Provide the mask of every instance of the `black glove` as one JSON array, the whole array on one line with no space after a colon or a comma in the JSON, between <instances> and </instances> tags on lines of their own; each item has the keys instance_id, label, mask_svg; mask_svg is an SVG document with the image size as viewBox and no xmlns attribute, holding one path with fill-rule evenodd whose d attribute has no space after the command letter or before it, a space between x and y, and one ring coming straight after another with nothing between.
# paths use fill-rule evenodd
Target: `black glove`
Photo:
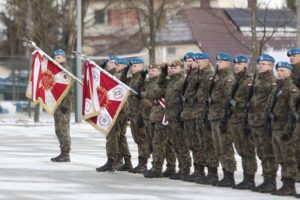
<instances>
[{"instance_id":1,"label":"black glove","mask_svg":"<svg viewBox=\"0 0 300 200\"><path fill-rule=\"evenodd\" d=\"M139 100L141 100L142 99L141 92L139 92L136 94L136 98Z\"/></svg>"},{"instance_id":2,"label":"black glove","mask_svg":"<svg viewBox=\"0 0 300 200\"><path fill-rule=\"evenodd\" d=\"M105 60L101 65L100 63L100 67L103 69L107 68L106 67L106 63L107 65L108 60Z\"/></svg>"},{"instance_id":3,"label":"black glove","mask_svg":"<svg viewBox=\"0 0 300 200\"><path fill-rule=\"evenodd\" d=\"M137 122L138 128L143 128L145 124L144 125L144 121L141 115L139 115Z\"/></svg>"},{"instance_id":4,"label":"black glove","mask_svg":"<svg viewBox=\"0 0 300 200\"><path fill-rule=\"evenodd\" d=\"M292 137L291 134L287 133L283 133L280 138L282 141L287 141Z\"/></svg>"},{"instance_id":5,"label":"black glove","mask_svg":"<svg viewBox=\"0 0 300 200\"><path fill-rule=\"evenodd\" d=\"M166 64L162 69L161 67L161 72L164 77L166 77L168 74L168 65Z\"/></svg>"},{"instance_id":6,"label":"black glove","mask_svg":"<svg viewBox=\"0 0 300 200\"><path fill-rule=\"evenodd\" d=\"M149 73L147 72L149 71L145 70L141 72L141 76L144 80L145 79L147 74Z\"/></svg>"},{"instance_id":7,"label":"black glove","mask_svg":"<svg viewBox=\"0 0 300 200\"><path fill-rule=\"evenodd\" d=\"M123 73L127 75L128 72L131 66L130 64L128 65L127 65L123 72Z\"/></svg>"},{"instance_id":8,"label":"black glove","mask_svg":"<svg viewBox=\"0 0 300 200\"><path fill-rule=\"evenodd\" d=\"M68 109L66 107L62 106L61 105L60 109L63 114L67 113Z\"/></svg>"},{"instance_id":9,"label":"black glove","mask_svg":"<svg viewBox=\"0 0 300 200\"><path fill-rule=\"evenodd\" d=\"M175 100L177 105L181 105L183 102L183 101L182 97L177 97L176 100Z\"/></svg>"},{"instance_id":10,"label":"black glove","mask_svg":"<svg viewBox=\"0 0 300 200\"><path fill-rule=\"evenodd\" d=\"M244 133L246 137L250 135L251 133L251 131L249 127L244 127Z\"/></svg>"}]
</instances>

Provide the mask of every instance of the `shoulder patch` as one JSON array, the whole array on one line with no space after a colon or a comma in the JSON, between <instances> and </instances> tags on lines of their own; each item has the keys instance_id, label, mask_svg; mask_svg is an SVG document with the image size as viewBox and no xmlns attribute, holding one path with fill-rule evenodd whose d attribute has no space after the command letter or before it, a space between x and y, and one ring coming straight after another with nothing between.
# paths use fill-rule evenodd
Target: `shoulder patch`
<instances>
[{"instance_id":1,"label":"shoulder patch","mask_svg":"<svg viewBox=\"0 0 300 200\"><path fill-rule=\"evenodd\" d=\"M251 87L252 85L252 83L248 84L248 87Z\"/></svg>"},{"instance_id":2,"label":"shoulder patch","mask_svg":"<svg viewBox=\"0 0 300 200\"><path fill-rule=\"evenodd\" d=\"M278 83L274 82L273 81L272 86L276 86L277 84Z\"/></svg>"},{"instance_id":3,"label":"shoulder patch","mask_svg":"<svg viewBox=\"0 0 300 200\"><path fill-rule=\"evenodd\" d=\"M209 77L211 78L207 79L211 81L213 78L214 77Z\"/></svg>"},{"instance_id":4,"label":"shoulder patch","mask_svg":"<svg viewBox=\"0 0 300 200\"><path fill-rule=\"evenodd\" d=\"M299 91L295 88L294 88L290 91L293 93L295 93Z\"/></svg>"},{"instance_id":5,"label":"shoulder patch","mask_svg":"<svg viewBox=\"0 0 300 200\"><path fill-rule=\"evenodd\" d=\"M228 79L227 82L232 82L232 80L230 79Z\"/></svg>"}]
</instances>

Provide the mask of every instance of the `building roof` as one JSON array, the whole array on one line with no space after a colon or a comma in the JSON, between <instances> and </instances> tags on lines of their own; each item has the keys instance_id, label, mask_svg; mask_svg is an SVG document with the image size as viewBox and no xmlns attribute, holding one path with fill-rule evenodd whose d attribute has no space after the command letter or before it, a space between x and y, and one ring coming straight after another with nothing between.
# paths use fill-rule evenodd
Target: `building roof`
<instances>
[{"instance_id":1,"label":"building roof","mask_svg":"<svg viewBox=\"0 0 300 200\"><path fill-rule=\"evenodd\" d=\"M164 28L157 32L156 40L161 43L168 44L172 44L176 43L176 44L180 43L184 44L185 43L189 43L194 42L192 31L185 16L181 14L179 14L174 17L165 24Z\"/></svg>"},{"instance_id":2,"label":"building roof","mask_svg":"<svg viewBox=\"0 0 300 200\"><path fill-rule=\"evenodd\" d=\"M189 8L180 13L181 17L177 19L175 18L173 25L167 24L166 27L161 30L163 37L159 37L157 42L162 45L170 43L175 44L182 44L183 42L193 44L191 43L197 44L202 51L209 53L211 62L216 63L215 55L220 51L224 51L229 53L232 55L240 54L251 55L251 45L252 41L251 32L243 32L238 28L243 27L247 27L251 21L251 15L241 14L244 12L240 9L231 9L209 8ZM294 46L296 41L295 32L291 29L290 35L283 32L274 34L272 38L266 42L263 50L270 48L276 50L288 49ZM289 21L288 26L292 28L295 26L295 18L290 11L271 10L269 13L267 18L269 22L265 23L269 26L274 25L275 21L270 19L272 18L277 19L273 15L281 13L283 16L284 14ZM261 19L262 11L258 12L259 17L257 18ZM181 25L176 26L176 22L181 22ZM283 17L279 17L279 21L282 22ZM258 38L262 37L262 35L258 33ZM168 35L170 37L166 39Z\"/></svg>"},{"instance_id":3,"label":"building roof","mask_svg":"<svg viewBox=\"0 0 300 200\"><path fill-rule=\"evenodd\" d=\"M297 22L296 18L294 14L291 10L285 9L284 10L278 9L258 9L257 12L257 17L256 24L257 28L261 30L261 29L265 27L268 29L276 27L277 28L284 28L286 29L295 31L297 28ZM232 21L239 29L241 31L247 31L251 30L251 10L249 9L225 9L225 11L228 16Z\"/></svg>"}]
</instances>

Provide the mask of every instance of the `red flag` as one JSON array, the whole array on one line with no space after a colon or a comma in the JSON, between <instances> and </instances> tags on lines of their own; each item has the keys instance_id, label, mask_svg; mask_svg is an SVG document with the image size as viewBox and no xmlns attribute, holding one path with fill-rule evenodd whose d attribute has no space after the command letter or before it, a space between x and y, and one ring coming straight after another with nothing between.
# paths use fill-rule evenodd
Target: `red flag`
<instances>
[{"instance_id":1,"label":"red flag","mask_svg":"<svg viewBox=\"0 0 300 200\"><path fill-rule=\"evenodd\" d=\"M98 130L104 134L107 135L114 124L117 117L128 97L129 93L129 88L127 87L121 82L112 78L109 73L98 67L92 62L85 62L84 67L83 97L83 110L82 108L83 119L90 123Z\"/></svg>"},{"instance_id":2,"label":"red flag","mask_svg":"<svg viewBox=\"0 0 300 200\"><path fill-rule=\"evenodd\" d=\"M49 114L53 114L58 106L70 89L74 82L72 78L63 71L52 62L45 57L38 51L33 51L33 58L30 75L27 88L26 96L30 99L32 99L32 102L36 104L41 101L43 107Z\"/></svg>"}]
</instances>

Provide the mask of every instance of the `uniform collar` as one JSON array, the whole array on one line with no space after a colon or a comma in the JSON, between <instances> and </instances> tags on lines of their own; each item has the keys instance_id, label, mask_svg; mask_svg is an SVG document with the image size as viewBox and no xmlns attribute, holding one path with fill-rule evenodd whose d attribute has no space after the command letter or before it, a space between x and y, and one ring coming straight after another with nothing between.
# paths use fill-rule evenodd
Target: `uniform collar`
<instances>
[{"instance_id":1,"label":"uniform collar","mask_svg":"<svg viewBox=\"0 0 300 200\"><path fill-rule=\"evenodd\" d=\"M231 67L227 67L227 68L222 69L218 71L218 75L222 77L223 76L225 76L232 73L232 71Z\"/></svg>"},{"instance_id":2,"label":"uniform collar","mask_svg":"<svg viewBox=\"0 0 300 200\"><path fill-rule=\"evenodd\" d=\"M274 76L272 71L270 70L267 71L259 74L258 73L258 78L261 79L266 79L270 78Z\"/></svg>"}]
</instances>

